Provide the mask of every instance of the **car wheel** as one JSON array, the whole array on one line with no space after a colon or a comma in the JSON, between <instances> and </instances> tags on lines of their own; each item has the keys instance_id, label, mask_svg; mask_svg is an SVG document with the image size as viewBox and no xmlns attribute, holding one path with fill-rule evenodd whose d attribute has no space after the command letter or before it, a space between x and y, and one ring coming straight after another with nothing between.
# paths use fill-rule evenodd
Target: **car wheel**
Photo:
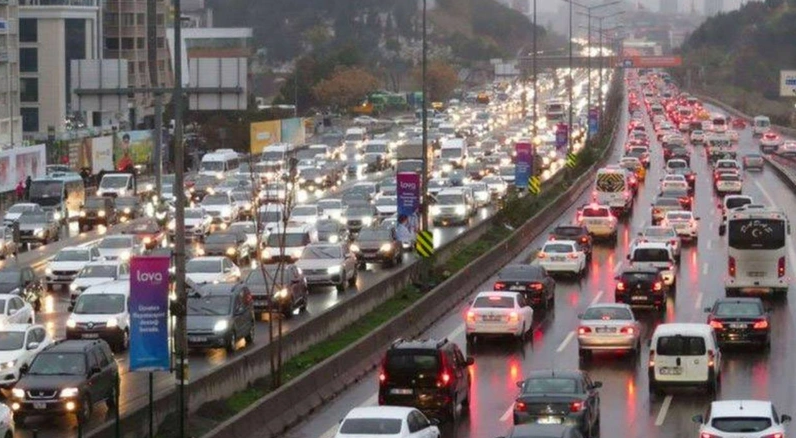
<instances>
[{"instance_id":1,"label":"car wheel","mask_svg":"<svg viewBox=\"0 0 796 438\"><path fill-rule=\"evenodd\" d=\"M249 331L245 338L245 339L247 346L249 346L253 344L255 335L255 322L253 319L251 322L251 326Z\"/></svg>"},{"instance_id":2,"label":"car wheel","mask_svg":"<svg viewBox=\"0 0 796 438\"><path fill-rule=\"evenodd\" d=\"M237 337L235 332L233 331L230 336L228 340L228 342L225 348L227 352L228 353L232 354L235 350L237 342Z\"/></svg>"}]
</instances>

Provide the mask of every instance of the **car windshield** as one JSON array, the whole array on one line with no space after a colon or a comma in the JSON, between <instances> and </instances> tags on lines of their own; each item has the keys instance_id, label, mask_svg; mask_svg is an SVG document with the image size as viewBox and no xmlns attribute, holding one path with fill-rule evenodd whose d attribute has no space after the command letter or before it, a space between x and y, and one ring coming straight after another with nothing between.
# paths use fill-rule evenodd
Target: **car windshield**
<instances>
[{"instance_id":1,"label":"car windshield","mask_svg":"<svg viewBox=\"0 0 796 438\"><path fill-rule=\"evenodd\" d=\"M387 229L362 229L357 239L357 240L362 241L380 241L389 242L392 238L392 234L391 230Z\"/></svg>"},{"instance_id":2,"label":"car windshield","mask_svg":"<svg viewBox=\"0 0 796 438\"><path fill-rule=\"evenodd\" d=\"M106 237L98 244L98 248L107 249L117 249L128 248L132 247L132 239L124 237Z\"/></svg>"},{"instance_id":3,"label":"car windshield","mask_svg":"<svg viewBox=\"0 0 796 438\"><path fill-rule=\"evenodd\" d=\"M578 385L576 380L571 378L533 378L525 381L522 388L522 394L576 394L578 391Z\"/></svg>"},{"instance_id":4,"label":"car windshield","mask_svg":"<svg viewBox=\"0 0 796 438\"><path fill-rule=\"evenodd\" d=\"M571 253L575 251L571 244L559 243L547 243L543 248L542 252L547 253Z\"/></svg>"},{"instance_id":5,"label":"car windshield","mask_svg":"<svg viewBox=\"0 0 796 438\"><path fill-rule=\"evenodd\" d=\"M232 197L235 202L251 202L253 198L251 193L247 192L236 191L238 192L232 192Z\"/></svg>"},{"instance_id":6,"label":"car windshield","mask_svg":"<svg viewBox=\"0 0 796 438\"><path fill-rule=\"evenodd\" d=\"M231 296L217 296L193 297L189 297L187 301L187 315L226 315L230 314Z\"/></svg>"},{"instance_id":7,"label":"car windshield","mask_svg":"<svg viewBox=\"0 0 796 438\"><path fill-rule=\"evenodd\" d=\"M306 232L289 232L283 233L278 231L269 235L266 242L266 245L272 247L279 247L283 245L286 247L294 247L303 246L309 243L309 238Z\"/></svg>"},{"instance_id":8,"label":"car windshield","mask_svg":"<svg viewBox=\"0 0 796 438\"><path fill-rule=\"evenodd\" d=\"M31 375L80 375L82 376L86 374L86 363L84 354L80 353L53 353L39 353L34 360L30 367L28 374Z\"/></svg>"},{"instance_id":9,"label":"car windshield","mask_svg":"<svg viewBox=\"0 0 796 438\"><path fill-rule=\"evenodd\" d=\"M90 261L90 250L63 250L58 252L53 260L54 261L62 262L63 261Z\"/></svg>"},{"instance_id":10,"label":"car windshield","mask_svg":"<svg viewBox=\"0 0 796 438\"><path fill-rule=\"evenodd\" d=\"M100 183L100 188L117 189L122 188L126 188L130 177L129 175L104 175Z\"/></svg>"},{"instance_id":11,"label":"car windshield","mask_svg":"<svg viewBox=\"0 0 796 438\"><path fill-rule=\"evenodd\" d=\"M772 426L772 422L770 418L762 417L719 417L711 419L711 426L715 429L721 432L732 433L757 433L765 431ZM785 435L779 434L766 435L776 437Z\"/></svg>"},{"instance_id":12,"label":"car windshield","mask_svg":"<svg viewBox=\"0 0 796 438\"><path fill-rule=\"evenodd\" d=\"M117 267L112 265L89 265L91 266L86 266L80 271L79 276L85 278L115 278L117 273Z\"/></svg>"},{"instance_id":13,"label":"car windshield","mask_svg":"<svg viewBox=\"0 0 796 438\"><path fill-rule=\"evenodd\" d=\"M0 351L13 351L22 349L24 341L25 335L24 331L20 332L16 331L2 331L0 334Z\"/></svg>"},{"instance_id":14,"label":"car windshield","mask_svg":"<svg viewBox=\"0 0 796 438\"><path fill-rule=\"evenodd\" d=\"M463 205L464 201L461 195L455 194L444 194L436 196L437 203L443 205Z\"/></svg>"},{"instance_id":15,"label":"car windshield","mask_svg":"<svg viewBox=\"0 0 796 438\"><path fill-rule=\"evenodd\" d=\"M297 216L318 216L318 209L314 206L296 206L292 211L292 215Z\"/></svg>"},{"instance_id":16,"label":"car windshield","mask_svg":"<svg viewBox=\"0 0 796 438\"><path fill-rule=\"evenodd\" d=\"M186 265L186 272L191 273L218 273L222 271L221 262L218 260L211 260L191 259Z\"/></svg>"},{"instance_id":17,"label":"car windshield","mask_svg":"<svg viewBox=\"0 0 796 438\"><path fill-rule=\"evenodd\" d=\"M604 208L585 208L582 212L582 217L606 217L610 215L608 209Z\"/></svg>"},{"instance_id":18,"label":"car windshield","mask_svg":"<svg viewBox=\"0 0 796 438\"><path fill-rule=\"evenodd\" d=\"M699 336L685 336L678 335L674 336L661 336L658 340L655 350L657 355L672 356L700 356L706 354L706 347L704 338Z\"/></svg>"},{"instance_id":19,"label":"car windshield","mask_svg":"<svg viewBox=\"0 0 796 438\"><path fill-rule=\"evenodd\" d=\"M440 157L443 158L458 158L462 156L462 149L458 148L443 148L445 149L441 149Z\"/></svg>"},{"instance_id":20,"label":"car windshield","mask_svg":"<svg viewBox=\"0 0 796 438\"><path fill-rule=\"evenodd\" d=\"M760 316L763 312L762 306L756 302L721 302L716 305L714 312L714 315L718 317L755 317Z\"/></svg>"},{"instance_id":21,"label":"car windshield","mask_svg":"<svg viewBox=\"0 0 796 438\"><path fill-rule=\"evenodd\" d=\"M660 248L637 248L633 253L633 262L669 262L670 260L669 253L666 249Z\"/></svg>"},{"instance_id":22,"label":"car windshield","mask_svg":"<svg viewBox=\"0 0 796 438\"><path fill-rule=\"evenodd\" d=\"M514 309L514 298L507 296L481 296L477 297L473 303L473 308L501 308Z\"/></svg>"},{"instance_id":23,"label":"car windshield","mask_svg":"<svg viewBox=\"0 0 796 438\"><path fill-rule=\"evenodd\" d=\"M188 219L202 219L204 218L204 214L203 210L197 209L186 209L185 212L185 218Z\"/></svg>"},{"instance_id":24,"label":"car windshield","mask_svg":"<svg viewBox=\"0 0 796 438\"><path fill-rule=\"evenodd\" d=\"M342 259L343 257L341 248L338 246L307 246L304 250L300 258L306 260L311 259Z\"/></svg>"},{"instance_id":25,"label":"car windshield","mask_svg":"<svg viewBox=\"0 0 796 438\"><path fill-rule=\"evenodd\" d=\"M587 309L582 318L584 320L632 320L632 314L629 309L618 307L592 307Z\"/></svg>"},{"instance_id":26,"label":"car windshield","mask_svg":"<svg viewBox=\"0 0 796 438\"><path fill-rule=\"evenodd\" d=\"M747 198L732 198L730 199L726 199L726 208L728 209L732 209L744 206L752 203L752 200Z\"/></svg>"},{"instance_id":27,"label":"car windshield","mask_svg":"<svg viewBox=\"0 0 796 438\"><path fill-rule=\"evenodd\" d=\"M126 297L122 294L84 294L78 296L73 313L78 314L118 314L124 312Z\"/></svg>"},{"instance_id":28,"label":"car windshield","mask_svg":"<svg viewBox=\"0 0 796 438\"><path fill-rule=\"evenodd\" d=\"M26 212L21 215L19 219L19 223L24 224L43 224L47 223L47 216L42 213L38 213Z\"/></svg>"},{"instance_id":29,"label":"car windshield","mask_svg":"<svg viewBox=\"0 0 796 438\"><path fill-rule=\"evenodd\" d=\"M652 227L646 229L644 233L644 237L665 238L673 238L677 235L673 228L656 228Z\"/></svg>"},{"instance_id":30,"label":"car windshield","mask_svg":"<svg viewBox=\"0 0 796 438\"><path fill-rule=\"evenodd\" d=\"M16 204L18 205L14 205L7 210L8 213L22 213L27 211L31 211L35 209L35 206L31 205L22 205Z\"/></svg>"},{"instance_id":31,"label":"car windshield","mask_svg":"<svg viewBox=\"0 0 796 438\"><path fill-rule=\"evenodd\" d=\"M649 283L654 282L657 278L658 273L654 272L630 272L622 274L623 281L633 284L644 283Z\"/></svg>"},{"instance_id":32,"label":"car windshield","mask_svg":"<svg viewBox=\"0 0 796 438\"><path fill-rule=\"evenodd\" d=\"M445 187L449 185L449 183L447 180L433 179L428 182L430 188L431 187Z\"/></svg>"},{"instance_id":33,"label":"car windshield","mask_svg":"<svg viewBox=\"0 0 796 438\"><path fill-rule=\"evenodd\" d=\"M135 207L138 203L138 199L131 197L119 197L114 200L114 205L118 208L131 207Z\"/></svg>"},{"instance_id":34,"label":"car windshield","mask_svg":"<svg viewBox=\"0 0 796 438\"><path fill-rule=\"evenodd\" d=\"M228 196L224 195L209 195L204 197L202 201L202 205L229 205L229 200Z\"/></svg>"},{"instance_id":35,"label":"car windshield","mask_svg":"<svg viewBox=\"0 0 796 438\"><path fill-rule=\"evenodd\" d=\"M215 233L211 234L205 238L205 244L235 244L237 240L237 235L232 233Z\"/></svg>"},{"instance_id":36,"label":"car windshield","mask_svg":"<svg viewBox=\"0 0 796 438\"><path fill-rule=\"evenodd\" d=\"M282 266L278 265L265 265L265 275L264 277L262 269L253 269L246 278L245 283L249 285L265 285L266 283L270 284L273 279L278 278L282 279L278 283L284 284L289 277L289 271Z\"/></svg>"},{"instance_id":37,"label":"car windshield","mask_svg":"<svg viewBox=\"0 0 796 438\"><path fill-rule=\"evenodd\" d=\"M732 174L725 174L720 176L720 181L732 181L736 182L740 180L739 176Z\"/></svg>"},{"instance_id":38,"label":"car windshield","mask_svg":"<svg viewBox=\"0 0 796 438\"><path fill-rule=\"evenodd\" d=\"M339 231L340 227L340 223L334 220L321 220L316 223L315 228L320 232L335 232Z\"/></svg>"}]
</instances>

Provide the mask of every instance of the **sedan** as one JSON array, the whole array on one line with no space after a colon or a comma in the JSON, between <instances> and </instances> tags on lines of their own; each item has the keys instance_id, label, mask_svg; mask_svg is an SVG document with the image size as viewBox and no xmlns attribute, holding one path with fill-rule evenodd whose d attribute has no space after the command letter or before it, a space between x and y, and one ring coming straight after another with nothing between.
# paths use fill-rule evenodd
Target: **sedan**
<instances>
[{"instance_id":1,"label":"sedan","mask_svg":"<svg viewBox=\"0 0 796 438\"><path fill-rule=\"evenodd\" d=\"M8 324L0 328L0 362L2 370L0 377L0 387L9 388L13 386L28 367L39 352L51 344L53 340L42 325L28 324ZM2 432L2 421L0 421L0 432Z\"/></svg>"},{"instance_id":2,"label":"sedan","mask_svg":"<svg viewBox=\"0 0 796 438\"><path fill-rule=\"evenodd\" d=\"M567 424L576 426L582 434L588 437L596 436L599 430L600 418L600 395L598 389L602 387L602 383L598 381L592 381L588 374L582 371L539 370L531 372L527 379L518 383L520 393L515 400L513 412L513 421L514 425L530 423L551 424Z\"/></svg>"},{"instance_id":3,"label":"sedan","mask_svg":"<svg viewBox=\"0 0 796 438\"><path fill-rule=\"evenodd\" d=\"M410 407L386 406L373 406L371 407L358 407L351 410L341 422L334 438L358 438L376 436L387 438L441 438L441 433L437 426L438 422L436 419L429 420L422 412Z\"/></svg>"},{"instance_id":4,"label":"sedan","mask_svg":"<svg viewBox=\"0 0 796 438\"><path fill-rule=\"evenodd\" d=\"M760 151L764 154L768 154L777 152L779 148L782 143L782 140L779 135L773 132L767 132L761 137L760 142Z\"/></svg>"},{"instance_id":5,"label":"sedan","mask_svg":"<svg viewBox=\"0 0 796 438\"><path fill-rule=\"evenodd\" d=\"M253 298L254 312L279 312L287 318L292 318L296 309L302 311L306 310L308 303L308 285L302 272L294 265L262 265L249 273L244 282L250 290Z\"/></svg>"},{"instance_id":6,"label":"sedan","mask_svg":"<svg viewBox=\"0 0 796 438\"><path fill-rule=\"evenodd\" d=\"M240 280L241 276L240 268L235 265L226 257L196 257L186 262L186 278L195 284L236 282Z\"/></svg>"},{"instance_id":7,"label":"sedan","mask_svg":"<svg viewBox=\"0 0 796 438\"><path fill-rule=\"evenodd\" d=\"M17 323L22 324L35 322L35 313L33 308L30 303L26 302L19 296L11 294L0 294L0 327L7 324L13 324Z\"/></svg>"},{"instance_id":8,"label":"sedan","mask_svg":"<svg viewBox=\"0 0 796 438\"><path fill-rule=\"evenodd\" d=\"M147 217L134 222L129 223L122 229L121 234L128 235L135 235L142 244L146 250L151 250L164 244L165 238L166 236L156 219Z\"/></svg>"},{"instance_id":9,"label":"sedan","mask_svg":"<svg viewBox=\"0 0 796 438\"><path fill-rule=\"evenodd\" d=\"M544 268L547 272L554 273L558 273L567 272L582 277L585 273L587 266L586 254L581 250L578 242L571 240L556 240L546 242L537 255L537 264Z\"/></svg>"},{"instance_id":10,"label":"sedan","mask_svg":"<svg viewBox=\"0 0 796 438\"><path fill-rule=\"evenodd\" d=\"M578 316L580 320L578 331L579 357L584 360L589 359L593 351L629 351L634 359L638 356L641 344L640 337L641 328L630 307L626 304L594 304L587 308L584 313Z\"/></svg>"},{"instance_id":11,"label":"sedan","mask_svg":"<svg viewBox=\"0 0 796 438\"><path fill-rule=\"evenodd\" d=\"M749 297L745 298L719 298L712 307L706 307L704 312L708 313L707 322L713 328L720 345L735 344L757 345L766 348L770 347L771 335L771 325L770 312L764 308L763 303L759 297Z\"/></svg>"},{"instance_id":12,"label":"sedan","mask_svg":"<svg viewBox=\"0 0 796 438\"><path fill-rule=\"evenodd\" d=\"M383 267L391 267L402 262L402 254L403 252L402 243L398 240L395 229L386 227L381 227L377 228L363 228L354 242L350 246L351 252L355 254L358 263L360 267L365 267L366 263L379 263Z\"/></svg>"},{"instance_id":13,"label":"sedan","mask_svg":"<svg viewBox=\"0 0 796 438\"><path fill-rule=\"evenodd\" d=\"M765 166L765 162L762 156L758 154L748 154L743 157L742 161L743 169L748 170L760 170L762 171Z\"/></svg>"},{"instance_id":14,"label":"sedan","mask_svg":"<svg viewBox=\"0 0 796 438\"><path fill-rule=\"evenodd\" d=\"M239 266L243 260L251 260L254 250L249 244L247 234L236 232L224 232L222 233L215 233L210 235L205 239L204 248L199 250L201 255L212 256L225 256L229 258Z\"/></svg>"},{"instance_id":15,"label":"sedan","mask_svg":"<svg viewBox=\"0 0 796 438\"><path fill-rule=\"evenodd\" d=\"M556 283L553 279L542 266L527 264L516 264L504 267L497 275L497 280L493 286L494 290L499 291L521 292L525 297L525 301L536 307L541 307L546 310L555 305L555 293Z\"/></svg>"},{"instance_id":16,"label":"sedan","mask_svg":"<svg viewBox=\"0 0 796 438\"><path fill-rule=\"evenodd\" d=\"M525 299L523 294L515 292L505 292L495 291L493 292L482 292L478 294L471 304L466 316L466 339L468 343L472 343L481 336L499 335L506 336L512 336L521 341L532 327L533 319L533 310L530 305Z\"/></svg>"},{"instance_id":17,"label":"sedan","mask_svg":"<svg viewBox=\"0 0 796 438\"><path fill-rule=\"evenodd\" d=\"M661 226L673 228L679 237L688 241L692 241L698 239L698 222L701 218L693 216L693 212L684 210L675 210L666 212L664 218L661 222Z\"/></svg>"},{"instance_id":18,"label":"sedan","mask_svg":"<svg viewBox=\"0 0 796 438\"><path fill-rule=\"evenodd\" d=\"M587 259L591 259L593 244L592 237L587 228L582 225L571 225L564 224L556 226L549 235L548 240L572 240L578 242L580 248L586 255Z\"/></svg>"},{"instance_id":19,"label":"sedan","mask_svg":"<svg viewBox=\"0 0 796 438\"><path fill-rule=\"evenodd\" d=\"M52 212L24 212L18 219L20 234L20 243L27 243L46 244L59 239L59 230L60 226L59 221L55 220Z\"/></svg>"},{"instance_id":20,"label":"sedan","mask_svg":"<svg viewBox=\"0 0 796 438\"><path fill-rule=\"evenodd\" d=\"M726 174L722 174L715 180L715 190L719 196L729 194L741 194L743 187L743 183L741 177L736 174L728 173Z\"/></svg>"},{"instance_id":21,"label":"sedan","mask_svg":"<svg viewBox=\"0 0 796 438\"><path fill-rule=\"evenodd\" d=\"M356 258L345 244L315 243L306 246L295 265L305 274L308 285L334 285L339 292L344 292L347 286L355 286L358 277Z\"/></svg>"}]
</instances>

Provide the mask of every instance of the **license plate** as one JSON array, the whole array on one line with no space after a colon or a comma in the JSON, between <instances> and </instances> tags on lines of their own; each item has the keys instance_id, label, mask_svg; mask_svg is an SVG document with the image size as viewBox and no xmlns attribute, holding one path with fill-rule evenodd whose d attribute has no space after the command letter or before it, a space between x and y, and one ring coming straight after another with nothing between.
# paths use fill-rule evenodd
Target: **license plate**
<instances>
[{"instance_id":1,"label":"license plate","mask_svg":"<svg viewBox=\"0 0 796 438\"><path fill-rule=\"evenodd\" d=\"M557 262L562 262L566 260L565 257L561 256L555 256L551 257L551 260Z\"/></svg>"},{"instance_id":2,"label":"license plate","mask_svg":"<svg viewBox=\"0 0 796 438\"><path fill-rule=\"evenodd\" d=\"M765 277L765 272L755 271L751 271L747 273L749 277Z\"/></svg>"},{"instance_id":3,"label":"license plate","mask_svg":"<svg viewBox=\"0 0 796 438\"><path fill-rule=\"evenodd\" d=\"M195 336L191 336L187 339L191 342L199 343L204 342L206 342L208 338L206 337Z\"/></svg>"},{"instance_id":4,"label":"license plate","mask_svg":"<svg viewBox=\"0 0 796 438\"><path fill-rule=\"evenodd\" d=\"M97 333L85 333L81 335L81 338L86 339L95 339L99 338L99 334Z\"/></svg>"},{"instance_id":5,"label":"license plate","mask_svg":"<svg viewBox=\"0 0 796 438\"><path fill-rule=\"evenodd\" d=\"M680 367L662 367L659 371L661 375L678 375L682 374L682 368Z\"/></svg>"},{"instance_id":6,"label":"license plate","mask_svg":"<svg viewBox=\"0 0 796 438\"><path fill-rule=\"evenodd\" d=\"M538 419L538 423L541 424L560 424L563 422L562 418L558 417L554 417L550 416L551 417L541 417Z\"/></svg>"},{"instance_id":7,"label":"license plate","mask_svg":"<svg viewBox=\"0 0 796 438\"><path fill-rule=\"evenodd\" d=\"M509 288L509 290L514 291L525 291L526 289L526 287L521 285L514 285Z\"/></svg>"},{"instance_id":8,"label":"license plate","mask_svg":"<svg viewBox=\"0 0 796 438\"><path fill-rule=\"evenodd\" d=\"M484 315L482 319L487 322L498 322L502 320L502 317L499 315Z\"/></svg>"},{"instance_id":9,"label":"license plate","mask_svg":"<svg viewBox=\"0 0 796 438\"><path fill-rule=\"evenodd\" d=\"M635 295L637 296L632 296L632 301L646 301L648 298L646 296L640 295Z\"/></svg>"},{"instance_id":10,"label":"license plate","mask_svg":"<svg viewBox=\"0 0 796 438\"><path fill-rule=\"evenodd\" d=\"M731 323L730 325L729 323L729 328L736 329L744 329L746 328L746 324L740 323Z\"/></svg>"},{"instance_id":11,"label":"license plate","mask_svg":"<svg viewBox=\"0 0 796 438\"><path fill-rule=\"evenodd\" d=\"M34 402L33 405L34 409L41 410L46 409L46 403L42 402Z\"/></svg>"},{"instance_id":12,"label":"license plate","mask_svg":"<svg viewBox=\"0 0 796 438\"><path fill-rule=\"evenodd\" d=\"M604 327L600 328L596 328L596 332L599 333L611 333L616 332L616 328L607 327Z\"/></svg>"},{"instance_id":13,"label":"license plate","mask_svg":"<svg viewBox=\"0 0 796 438\"><path fill-rule=\"evenodd\" d=\"M398 388L394 388L390 390L390 393L396 395L409 395L413 394L413 390L411 389Z\"/></svg>"}]
</instances>

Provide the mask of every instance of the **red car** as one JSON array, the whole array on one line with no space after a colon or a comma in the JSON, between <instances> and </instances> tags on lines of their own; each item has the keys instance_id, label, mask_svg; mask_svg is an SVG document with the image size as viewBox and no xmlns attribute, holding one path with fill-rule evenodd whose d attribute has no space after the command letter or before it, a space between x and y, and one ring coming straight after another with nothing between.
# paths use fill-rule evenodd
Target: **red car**
<instances>
[{"instance_id":1,"label":"red car","mask_svg":"<svg viewBox=\"0 0 796 438\"><path fill-rule=\"evenodd\" d=\"M731 123L732 128L735 129L745 129L746 127L746 121L740 118L734 118Z\"/></svg>"}]
</instances>

